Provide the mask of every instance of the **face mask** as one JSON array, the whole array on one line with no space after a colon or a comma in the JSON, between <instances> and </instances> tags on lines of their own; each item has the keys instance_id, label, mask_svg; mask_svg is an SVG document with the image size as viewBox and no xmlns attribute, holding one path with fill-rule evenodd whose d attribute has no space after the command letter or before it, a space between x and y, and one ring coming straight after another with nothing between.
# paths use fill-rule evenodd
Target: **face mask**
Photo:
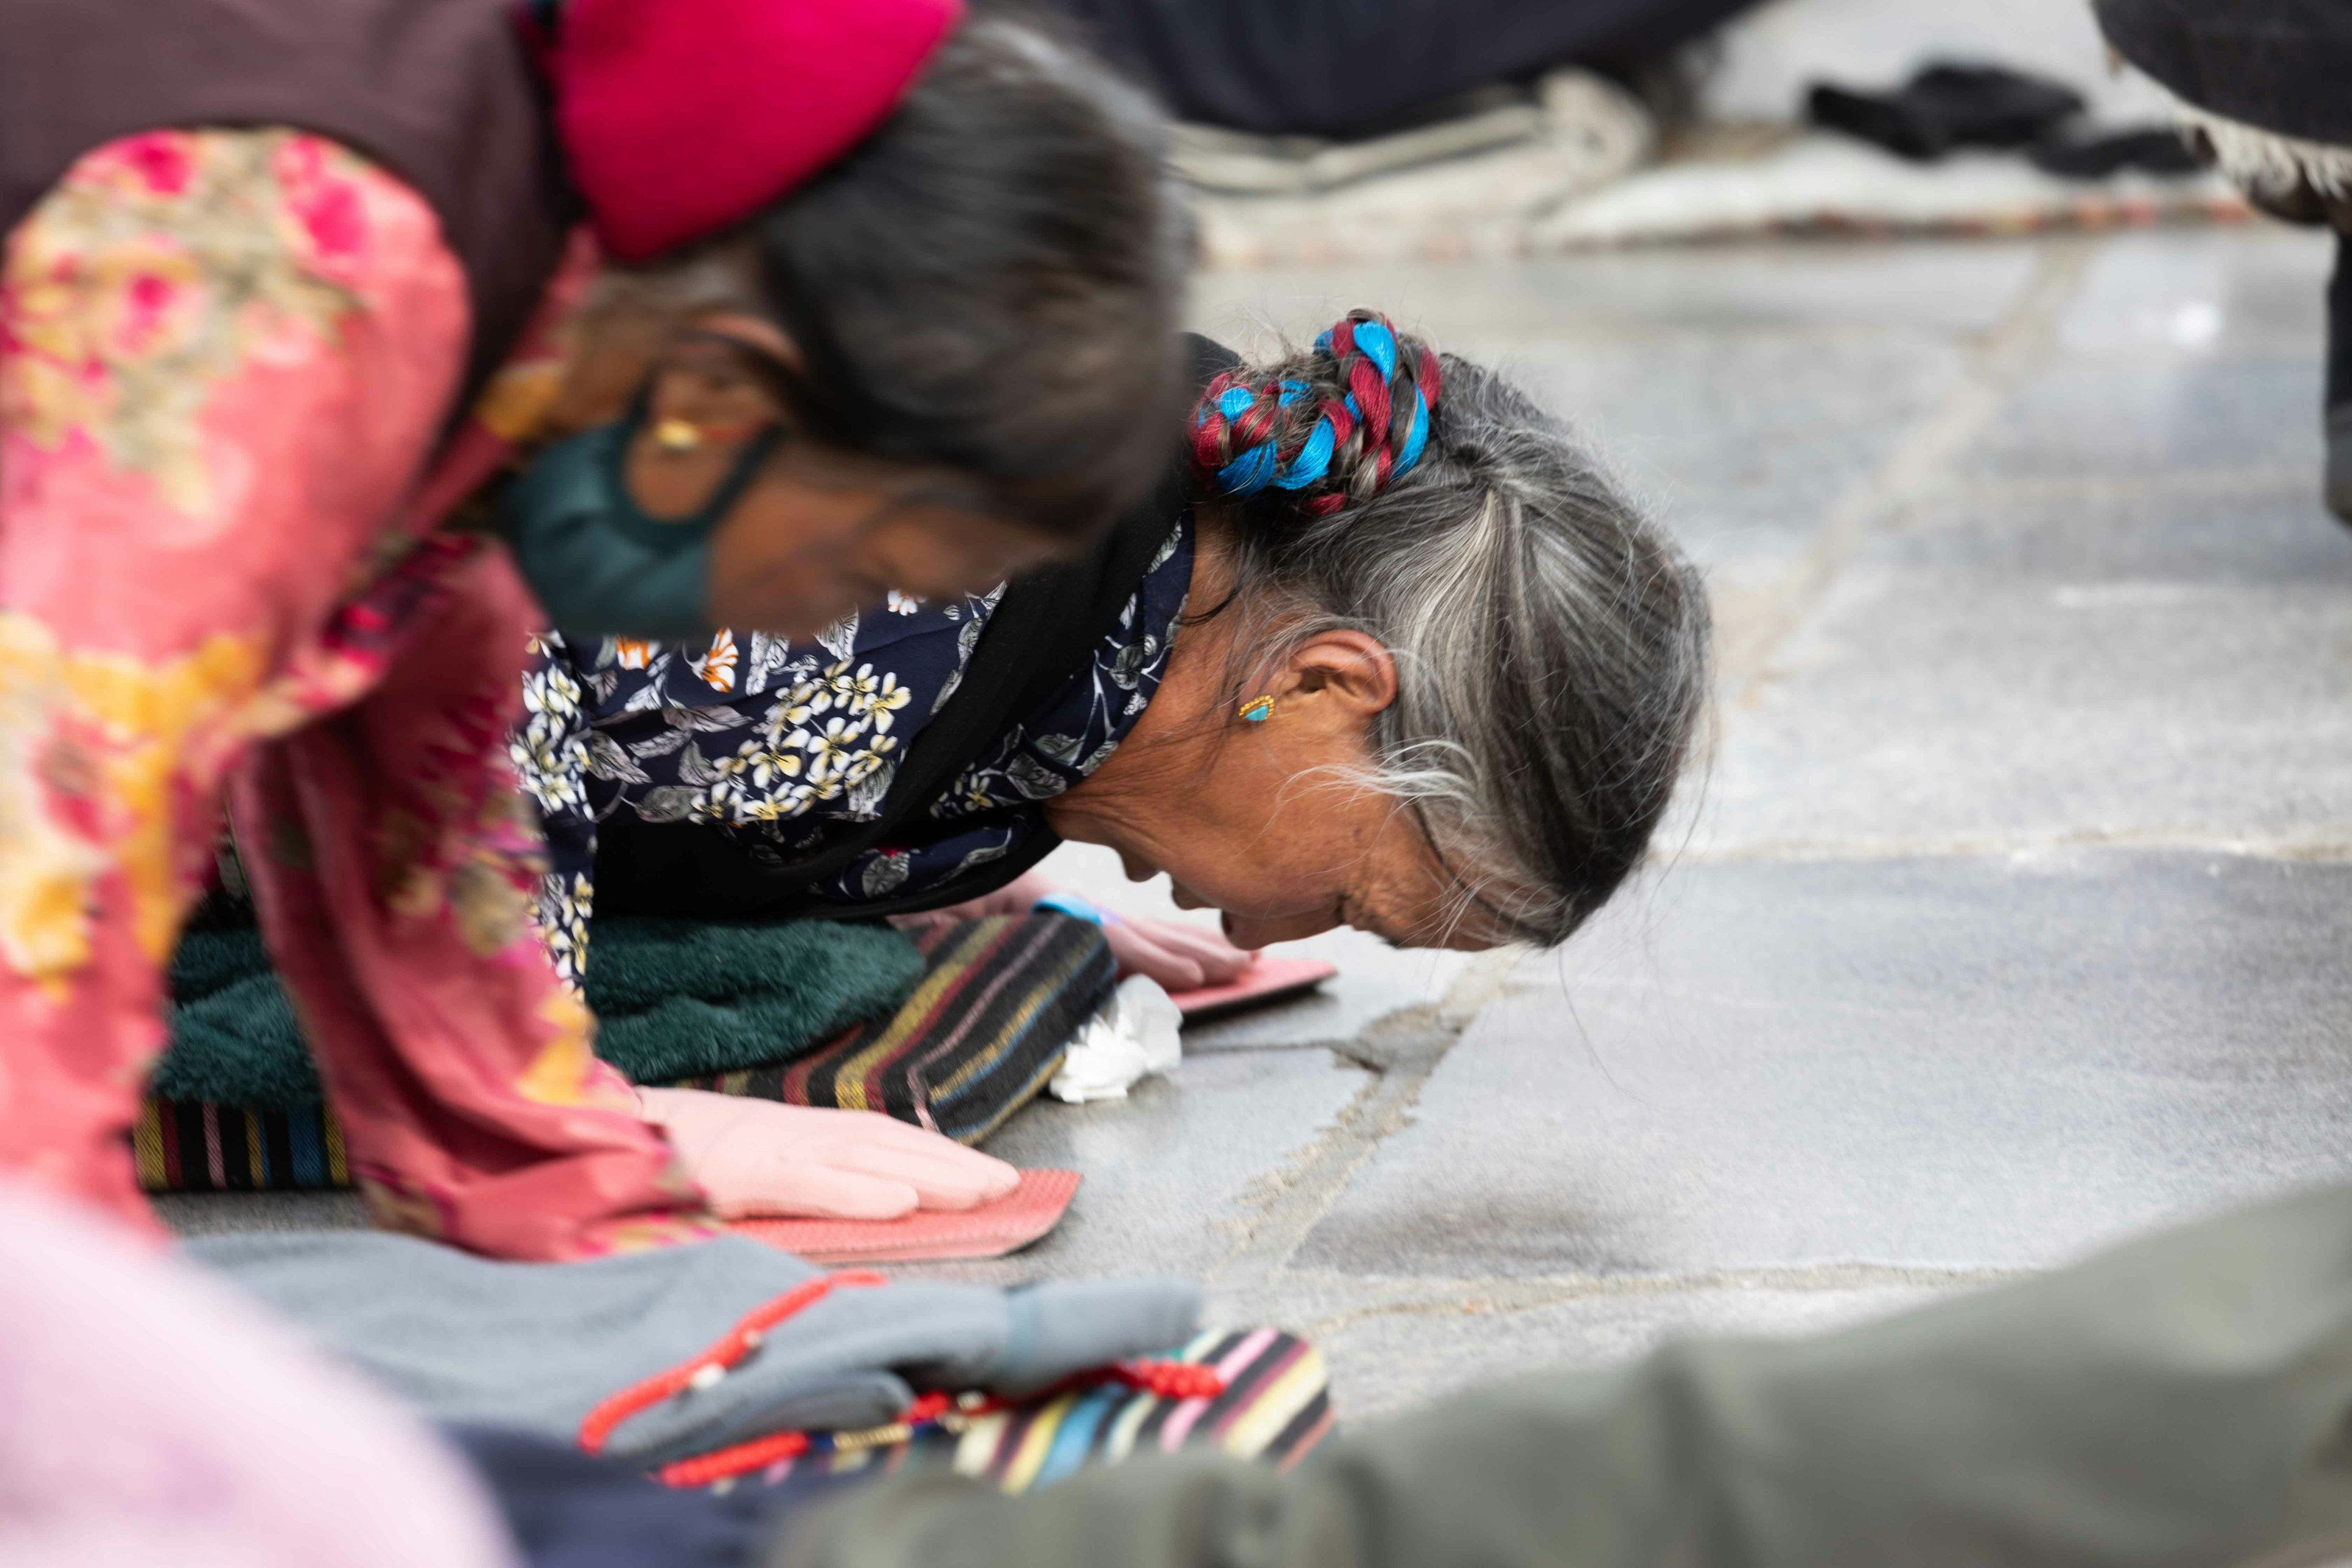
<instances>
[{"instance_id":1,"label":"face mask","mask_svg":"<svg viewBox=\"0 0 2352 1568\"><path fill-rule=\"evenodd\" d=\"M625 421L567 439L541 454L506 492L498 526L556 630L583 638L621 636L663 640L699 640L713 635L709 611L709 536L743 494L783 437L772 426L746 446L709 500L691 516L657 520L639 508L625 485L625 457L646 417L643 398Z\"/></svg>"}]
</instances>

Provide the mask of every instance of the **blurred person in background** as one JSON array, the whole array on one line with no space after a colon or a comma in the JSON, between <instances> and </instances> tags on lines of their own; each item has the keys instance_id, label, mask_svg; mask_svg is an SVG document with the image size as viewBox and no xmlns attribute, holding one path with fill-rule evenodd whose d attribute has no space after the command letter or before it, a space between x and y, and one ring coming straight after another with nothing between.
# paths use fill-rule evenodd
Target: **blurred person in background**
<instances>
[{"instance_id":1,"label":"blurred person in background","mask_svg":"<svg viewBox=\"0 0 2352 1568\"><path fill-rule=\"evenodd\" d=\"M1359 139L1453 112L1462 95L1490 85L1528 81L1553 67L1576 64L1632 81L1649 73L1757 0L1286 0L1272 5L1245 0L1047 0L1076 21L1108 58L1137 75L1180 119L1262 134Z\"/></svg>"},{"instance_id":2,"label":"blurred person in background","mask_svg":"<svg viewBox=\"0 0 2352 1568\"><path fill-rule=\"evenodd\" d=\"M2099 23L2116 53L2175 96L2188 136L2263 211L2289 222L2334 229L2336 262L2329 292L2324 410L2326 501L2337 517L2352 524L2352 7L2331 0L2236 0L2224 5L2192 0L2095 0Z\"/></svg>"}]
</instances>

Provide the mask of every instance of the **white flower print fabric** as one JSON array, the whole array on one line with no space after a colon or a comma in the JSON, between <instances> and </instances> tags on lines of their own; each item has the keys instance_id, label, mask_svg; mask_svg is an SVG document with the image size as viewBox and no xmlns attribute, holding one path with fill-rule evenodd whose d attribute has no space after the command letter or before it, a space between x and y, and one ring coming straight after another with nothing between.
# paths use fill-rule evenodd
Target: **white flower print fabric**
<instances>
[{"instance_id":1,"label":"white flower print fabric","mask_svg":"<svg viewBox=\"0 0 2352 1568\"><path fill-rule=\"evenodd\" d=\"M697 822L742 840L753 858L773 863L821 851L829 827L877 818L906 747L953 695L1003 587L984 595L935 603L900 595L802 642L722 630L705 647L609 638L576 649L551 632L534 640L524 679L524 715L510 742L513 760L543 820L551 864L538 901L539 918L567 978L578 983L588 937L597 824L624 810L651 823ZM848 905L921 889L1003 856L1043 824L1034 805L1084 778L1115 749L1156 690L1189 584L1192 553L1189 518L1175 530L1091 660L961 776L930 813L938 831L924 843L866 854L814 890Z\"/></svg>"}]
</instances>

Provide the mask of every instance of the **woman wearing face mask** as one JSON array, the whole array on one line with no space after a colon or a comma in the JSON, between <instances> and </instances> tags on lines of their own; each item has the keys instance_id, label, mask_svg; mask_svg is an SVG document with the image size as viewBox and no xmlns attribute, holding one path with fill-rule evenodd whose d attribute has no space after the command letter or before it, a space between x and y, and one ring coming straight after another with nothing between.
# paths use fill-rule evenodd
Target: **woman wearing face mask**
<instances>
[{"instance_id":1,"label":"woman wearing face mask","mask_svg":"<svg viewBox=\"0 0 2352 1568\"><path fill-rule=\"evenodd\" d=\"M271 950L298 1001L359 1179L384 1220L513 1258L564 1258L702 1234L702 1201L665 1140L589 1050L590 1021L529 931L541 847L504 755L534 589L564 625L599 633L677 632L724 623L806 634L887 580L954 593L1072 548L1147 482L1160 454L1134 416L1174 396L1179 242L1150 115L1081 58L1015 25L959 23L952 0L200 0L160 10L128 0L0 0L0 1165L145 1226L127 1145L142 1077L162 1046L160 973L204 877L226 796ZM468 526L483 487L550 436L586 430L535 463L519 487L558 503L512 511L511 554ZM787 410L740 441L725 424L731 357ZM582 474L612 471L640 507L583 514L559 502ZM704 374L700 406L653 409L656 370Z\"/></svg>"},{"instance_id":2,"label":"woman wearing face mask","mask_svg":"<svg viewBox=\"0 0 2352 1568\"><path fill-rule=\"evenodd\" d=\"M1112 846L1138 878L1169 872L1180 903L1221 910L1230 940L1246 948L1350 924L1407 947L1564 942L1640 861L1688 748L1705 689L1708 617L1697 575L1560 423L1494 373L1432 350L1359 310L1304 353L1258 367L1197 339L1190 450L1090 556L983 595L870 606L812 640L722 633L688 644L566 640L529 676L531 718L516 742L555 857L541 918L569 963L593 963L586 910L730 919L894 914L980 900L1013 883L1063 837Z\"/></svg>"}]
</instances>

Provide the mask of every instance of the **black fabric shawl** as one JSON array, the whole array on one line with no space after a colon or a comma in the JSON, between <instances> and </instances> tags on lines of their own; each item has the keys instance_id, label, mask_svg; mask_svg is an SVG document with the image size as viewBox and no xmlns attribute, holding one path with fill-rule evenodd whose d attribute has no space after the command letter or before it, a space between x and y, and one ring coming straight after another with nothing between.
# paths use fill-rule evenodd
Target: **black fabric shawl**
<instances>
[{"instance_id":1,"label":"black fabric shawl","mask_svg":"<svg viewBox=\"0 0 2352 1568\"><path fill-rule=\"evenodd\" d=\"M2095 0L2098 21L2110 44L2126 59L2186 101L2214 114L2276 134L2336 145L2352 145L2352 6L2344 0Z\"/></svg>"},{"instance_id":2,"label":"black fabric shawl","mask_svg":"<svg viewBox=\"0 0 2352 1568\"><path fill-rule=\"evenodd\" d=\"M808 889L870 848L916 844L940 831L928 813L960 773L1090 658L1098 640L1109 631L1192 499L1189 464L1181 450L1160 483L1078 561L1014 580L988 621L955 694L912 742L877 819L837 835L804 859L779 867L756 860L732 837L706 824L649 824L620 809L600 825L594 878L596 914L671 915L708 920L864 919L941 907L993 892L1032 867L1060 841L1041 825L1015 852L937 888L855 904L818 897ZM1197 334L1189 339L1195 389L1239 361L1230 350ZM951 828L960 832L992 819L980 816L959 817Z\"/></svg>"}]
</instances>

